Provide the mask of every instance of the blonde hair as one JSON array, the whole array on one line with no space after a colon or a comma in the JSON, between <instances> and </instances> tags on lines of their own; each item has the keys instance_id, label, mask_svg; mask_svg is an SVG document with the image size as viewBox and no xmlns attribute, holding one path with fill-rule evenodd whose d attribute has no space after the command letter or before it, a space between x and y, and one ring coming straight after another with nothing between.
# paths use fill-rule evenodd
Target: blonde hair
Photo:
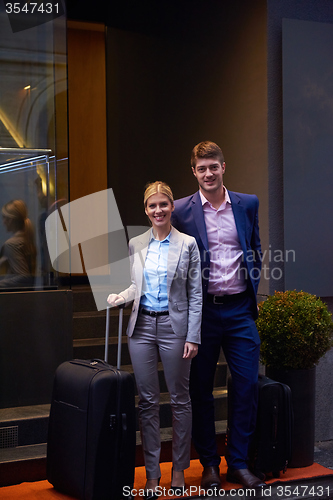
<instances>
[{"instance_id":1,"label":"blonde hair","mask_svg":"<svg viewBox=\"0 0 333 500\"><path fill-rule=\"evenodd\" d=\"M3 216L7 218L12 220L12 224L13 232L22 231L24 235L25 243L25 253L30 265L32 275L35 273L36 263L36 258L37 252L35 242L35 235L33 226L31 221L28 217L27 207L23 200L12 200L4 205L2 208L2 212Z\"/></svg>"},{"instance_id":2,"label":"blonde hair","mask_svg":"<svg viewBox=\"0 0 333 500\"><path fill-rule=\"evenodd\" d=\"M156 181L152 183L149 183L146 187L144 194L144 206L146 209L148 199L153 195L159 193L166 195L169 199L173 207L174 205L174 200L172 191L168 184L164 182L160 181Z\"/></svg>"}]
</instances>

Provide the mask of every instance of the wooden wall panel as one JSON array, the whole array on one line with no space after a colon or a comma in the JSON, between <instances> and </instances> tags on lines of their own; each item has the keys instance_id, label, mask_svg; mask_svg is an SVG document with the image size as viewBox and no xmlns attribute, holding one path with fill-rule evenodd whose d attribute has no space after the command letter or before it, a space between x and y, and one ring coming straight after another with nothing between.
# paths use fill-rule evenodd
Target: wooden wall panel
<instances>
[{"instance_id":1,"label":"wooden wall panel","mask_svg":"<svg viewBox=\"0 0 333 500\"><path fill-rule=\"evenodd\" d=\"M68 21L68 108L69 130L69 158L70 180L70 201L74 200L84 196L107 188L107 151L106 108L105 47L105 25Z\"/></svg>"}]
</instances>

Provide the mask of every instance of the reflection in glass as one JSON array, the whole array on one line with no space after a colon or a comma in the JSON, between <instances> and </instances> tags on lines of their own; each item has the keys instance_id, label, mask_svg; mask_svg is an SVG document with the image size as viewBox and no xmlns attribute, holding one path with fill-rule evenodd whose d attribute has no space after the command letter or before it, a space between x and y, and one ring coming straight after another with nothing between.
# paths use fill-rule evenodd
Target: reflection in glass
<instances>
[{"instance_id":1,"label":"reflection in glass","mask_svg":"<svg viewBox=\"0 0 333 500\"><path fill-rule=\"evenodd\" d=\"M0 227L0 247L2 247L0 263L0 289L11 287L51 286L55 284L55 276L50 263L45 234L45 221L48 215L53 211L55 204L59 203L57 184L54 165L55 159L50 150L36 150L0 148L0 190L1 200L6 202L2 209L3 223ZM28 265L30 278L23 279L18 276L14 279L14 274L27 276L27 267L23 267L23 247L26 247L26 241L23 245L22 233L23 229L22 221L24 209L34 232L36 252L34 259L35 263ZM21 262L20 266L14 265L13 245L18 244L18 235L21 246L21 256L15 255ZM4 256L11 250L11 262ZM8 243L8 232L13 232L12 239ZM31 258L26 256L27 261ZM30 279L33 274L34 280Z\"/></svg>"},{"instance_id":2,"label":"reflection in glass","mask_svg":"<svg viewBox=\"0 0 333 500\"><path fill-rule=\"evenodd\" d=\"M36 257L37 253L35 241L35 235L34 228L31 221L28 216L27 207L23 200L13 200L2 206L2 214L3 224L8 232L12 234L8 240L3 245L0 250L0 288L5 288L9 286L25 287L26 286L33 286L36 269Z\"/></svg>"}]
</instances>

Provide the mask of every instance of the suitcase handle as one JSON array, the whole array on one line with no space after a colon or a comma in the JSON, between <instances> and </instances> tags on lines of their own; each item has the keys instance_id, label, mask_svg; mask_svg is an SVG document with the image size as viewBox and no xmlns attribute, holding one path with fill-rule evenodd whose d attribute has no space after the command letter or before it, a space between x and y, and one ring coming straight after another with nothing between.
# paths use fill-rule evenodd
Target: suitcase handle
<instances>
[{"instance_id":1,"label":"suitcase handle","mask_svg":"<svg viewBox=\"0 0 333 500\"><path fill-rule=\"evenodd\" d=\"M123 314L123 310L125 306L125 303L118 305L119 313L118 334L118 338L117 361L117 369L120 369L121 363L122 333ZM112 306L108 306L106 310L106 322L105 345L105 349L104 360L107 364L108 362L108 356L109 338L110 318L109 314L109 310Z\"/></svg>"}]
</instances>

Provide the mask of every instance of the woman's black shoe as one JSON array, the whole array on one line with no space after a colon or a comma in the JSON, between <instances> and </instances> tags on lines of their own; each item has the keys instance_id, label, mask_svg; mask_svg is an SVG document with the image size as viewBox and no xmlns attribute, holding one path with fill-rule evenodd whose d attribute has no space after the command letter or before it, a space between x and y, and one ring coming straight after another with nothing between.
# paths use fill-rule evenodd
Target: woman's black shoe
<instances>
[{"instance_id":1,"label":"woman's black shoe","mask_svg":"<svg viewBox=\"0 0 333 500\"><path fill-rule=\"evenodd\" d=\"M173 491L173 495L178 496L184 496L185 494L185 480L183 486L174 486L172 485L173 479L173 467L171 470L171 486L170 490ZM184 476L184 473L183 474Z\"/></svg>"},{"instance_id":2,"label":"woman's black shoe","mask_svg":"<svg viewBox=\"0 0 333 500\"><path fill-rule=\"evenodd\" d=\"M171 486L170 489L170 493L175 496L180 497L185 495L185 486L178 487L176 486Z\"/></svg>"},{"instance_id":3,"label":"woman's black shoe","mask_svg":"<svg viewBox=\"0 0 333 500\"><path fill-rule=\"evenodd\" d=\"M143 498L147 500L156 500L158 498L158 494L151 489L150 489L146 491L145 490Z\"/></svg>"},{"instance_id":4,"label":"woman's black shoe","mask_svg":"<svg viewBox=\"0 0 333 500\"><path fill-rule=\"evenodd\" d=\"M150 488L146 489L145 487L144 494L143 498L147 500L156 500L160 495L155 491L155 488ZM160 478L158 478L158 482L157 486L159 486L160 480Z\"/></svg>"}]
</instances>

